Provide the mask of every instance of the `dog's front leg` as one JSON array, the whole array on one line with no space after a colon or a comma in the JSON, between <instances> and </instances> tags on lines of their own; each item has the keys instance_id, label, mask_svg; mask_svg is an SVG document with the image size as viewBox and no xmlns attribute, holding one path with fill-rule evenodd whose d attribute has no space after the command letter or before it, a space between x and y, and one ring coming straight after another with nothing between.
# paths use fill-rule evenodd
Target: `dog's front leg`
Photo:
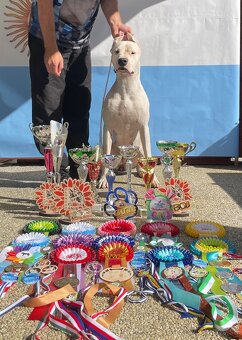
<instances>
[{"instance_id":1,"label":"dog's front leg","mask_svg":"<svg viewBox=\"0 0 242 340\"><path fill-rule=\"evenodd\" d=\"M151 151L150 134L148 125L144 125L140 130L140 137L143 150L144 154L144 157L151 157ZM157 175L154 175L153 184L152 182L152 187L157 187L159 184L159 182L156 176ZM138 169L138 173L140 174L140 169Z\"/></svg>"},{"instance_id":2,"label":"dog's front leg","mask_svg":"<svg viewBox=\"0 0 242 340\"><path fill-rule=\"evenodd\" d=\"M111 134L110 132L104 124L104 139L103 152L104 156L106 153L107 155L111 154L112 142ZM108 170L102 163L101 172L101 176L98 184L98 188L107 188L108 186L106 175Z\"/></svg>"}]
</instances>

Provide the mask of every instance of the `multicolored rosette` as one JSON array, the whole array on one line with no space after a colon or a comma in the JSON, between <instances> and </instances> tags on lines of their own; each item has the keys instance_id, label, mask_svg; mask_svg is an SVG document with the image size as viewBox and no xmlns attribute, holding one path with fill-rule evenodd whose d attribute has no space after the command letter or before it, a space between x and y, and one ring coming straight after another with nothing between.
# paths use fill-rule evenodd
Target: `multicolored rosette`
<instances>
[{"instance_id":1,"label":"multicolored rosette","mask_svg":"<svg viewBox=\"0 0 242 340\"><path fill-rule=\"evenodd\" d=\"M89 223L85 222L76 222L62 227L62 234L66 235L69 234L86 234L91 235L96 233L96 227Z\"/></svg>"},{"instance_id":2,"label":"multicolored rosette","mask_svg":"<svg viewBox=\"0 0 242 340\"><path fill-rule=\"evenodd\" d=\"M23 232L26 233L34 232L45 233L49 235L52 235L57 234L61 232L61 226L58 222L51 220L35 220L25 225L24 229L23 227Z\"/></svg>"},{"instance_id":3,"label":"multicolored rosette","mask_svg":"<svg viewBox=\"0 0 242 340\"><path fill-rule=\"evenodd\" d=\"M92 247L94 240L93 236L92 235L78 234L68 234L66 235L60 235L59 237L52 241L54 248L57 249L57 248L66 246L71 245L76 245L83 244L89 247Z\"/></svg>"},{"instance_id":4,"label":"multicolored rosette","mask_svg":"<svg viewBox=\"0 0 242 340\"><path fill-rule=\"evenodd\" d=\"M216 236L222 238L224 237L226 233L225 228L221 225L215 222L203 220L199 220L201 221L194 221L187 224L185 228L185 233L189 236L196 238L204 236Z\"/></svg>"},{"instance_id":5,"label":"multicolored rosette","mask_svg":"<svg viewBox=\"0 0 242 340\"><path fill-rule=\"evenodd\" d=\"M88 247L84 245L68 245L54 250L50 255L51 260L56 263L67 264L85 264L95 259L95 253L91 247Z\"/></svg>"},{"instance_id":6,"label":"multicolored rosette","mask_svg":"<svg viewBox=\"0 0 242 340\"><path fill-rule=\"evenodd\" d=\"M101 236L95 239L93 246L96 249L98 249L104 244L112 242L121 242L126 243L132 247L134 247L135 243L135 241L133 237L126 235L121 234L119 235L113 235Z\"/></svg>"},{"instance_id":7,"label":"multicolored rosette","mask_svg":"<svg viewBox=\"0 0 242 340\"><path fill-rule=\"evenodd\" d=\"M185 267L185 265L189 265L193 262L193 257L192 253L188 250L184 248L179 247L179 248L171 246L167 246L163 247L158 247L154 249L151 250L147 255L148 259L152 261L155 265L155 266L159 266L160 262L166 262L175 263L181 261L182 261Z\"/></svg>"},{"instance_id":8,"label":"multicolored rosette","mask_svg":"<svg viewBox=\"0 0 242 340\"><path fill-rule=\"evenodd\" d=\"M179 228L175 225L171 223L161 222L151 222L144 224L141 228L141 232L145 233L151 236L157 236L159 237L166 234L173 236L177 236L180 232Z\"/></svg>"},{"instance_id":9,"label":"multicolored rosette","mask_svg":"<svg viewBox=\"0 0 242 340\"><path fill-rule=\"evenodd\" d=\"M134 235L136 232L136 228L135 224L130 221L121 219L116 219L118 220L114 220L106 222L100 226L98 228L98 234L102 236L107 235L115 234Z\"/></svg>"},{"instance_id":10,"label":"multicolored rosette","mask_svg":"<svg viewBox=\"0 0 242 340\"><path fill-rule=\"evenodd\" d=\"M122 242L110 242L102 245L98 250L98 259L100 262L104 262L106 257L110 259L120 259L124 258L126 261L130 261L133 259L134 253L133 249L129 244Z\"/></svg>"},{"instance_id":11,"label":"multicolored rosette","mask_svg":"<svg viewBox=\"0 0 242 340\"><path fill-rule=\"evenodd\" d=\"M192 253L200 257L203 253L216 252L222 253L227 252L233 253L235 252L235 248L233 244L226 240L215 237L209 237L205 238L200 238L199 240L195 241L190 245L190 249Z\"/></svg>"},{"instance_id":12,"label":"multicolored rosette","mask_svg":"<svg viewBox=\"0 0 242 340\"><path fill-rule=\"evenodd\" d=\"M38 246L42 247L48 245L50 241L49 237L48 237L41 233L35 232L29 232L31 233L24 234L17 237L12 243L14 246L19 247L26 249L27 246Z\"/></svg>"}]
</instances>

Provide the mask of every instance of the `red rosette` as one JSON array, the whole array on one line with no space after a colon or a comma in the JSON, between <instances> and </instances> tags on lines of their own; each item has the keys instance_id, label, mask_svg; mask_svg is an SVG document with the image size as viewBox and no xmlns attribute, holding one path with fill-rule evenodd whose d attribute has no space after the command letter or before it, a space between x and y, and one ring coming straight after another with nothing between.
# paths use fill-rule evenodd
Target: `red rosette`
<instances>
[{"instance_id":1,"label":"red rosette","mask_svg":"<svg viewBox=\"0 0 242 340\"><path fill-rule=\"evenodd\" d=\"M171 236L175 236L179 234L180 232L179 228L175 225L171 223L161 222L151 222L144 224L141 228L141 232L142 232L151 236L157 236L159 237L165 234L170 234Z\"/></svg>"},{"instance_id":2,"label":"red rosette","mask_svg":"<svg viewBox=\"0 0 242 340\"><path fill-rule=\"evenodd\" d=\"M126 220L118 219L117 220L109 221L105 223L98 227L97 231L99 235L103 236L106 235L117 234L134 235L136 232L136 228L135 224L130 221Z\"/></svg>"},{"instance_id":3,"label":"red rosette","mask_svg":"<svg viewBox=\"0 0 242 340\"><path fill-rule=\"evenodd\" d=\"M104 262L106 257L110 259L119 259L124 258L127 260L125 261L130 261L133 259L134 253L133 249L129 244L122 242L109 242L107 243L102 245L98 250L98 259L100 262Z\"/></svg>"},{"instance_id":4,"label":"red rosette","mask_svg":"<svg viewBox=\"0 0 242 340\"><path fill-rule=\"evenodd\" d=\"M52 261L56 263L67 264L76 263L85 264L95 259L95 253L92 248L89 247L81 244L82 245L69 245L62 247L58 248L51 252L50 257Z\"/></svg>"}]
</instances>

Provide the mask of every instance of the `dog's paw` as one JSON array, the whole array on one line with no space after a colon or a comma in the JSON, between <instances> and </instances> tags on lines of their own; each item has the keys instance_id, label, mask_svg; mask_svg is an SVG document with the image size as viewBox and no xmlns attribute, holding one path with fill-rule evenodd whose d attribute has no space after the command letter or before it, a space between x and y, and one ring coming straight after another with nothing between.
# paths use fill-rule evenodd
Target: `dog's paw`
<instances>
[{"instance_id":1,"label":"dog's paw","mask_svg":"<svg viewBox=\"0 0 242 340\"><path fill-rule=\"evenodd\" d=\"M108 188L108 183L105 175L103 175L100 179L97 186L99 188Z\"/></svg>"}]
</instances>

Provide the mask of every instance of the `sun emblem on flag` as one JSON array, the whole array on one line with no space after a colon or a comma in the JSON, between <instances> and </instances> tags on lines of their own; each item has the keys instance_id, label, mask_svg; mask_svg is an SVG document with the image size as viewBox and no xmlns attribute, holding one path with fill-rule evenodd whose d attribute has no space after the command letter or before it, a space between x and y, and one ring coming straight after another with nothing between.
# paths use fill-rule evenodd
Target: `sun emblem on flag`
<instances>
[{"instance_id":1,"label":"sun emblem on flag","mask_svg":"<svg viewBox=\"0 0 242 340\"><path fill-rule=\"evenodd\" d=\"M8 24L4 28L8 31L6 36L10 38L10 42L15 44L15 48L20 48L20 52L22 53L25 51L28 44L28 29L30 17L31 7L32 0L8 0L9 4L5 6L7 10L4 14L7 19L3 21Z\"/></svg>"}]
</instances>

